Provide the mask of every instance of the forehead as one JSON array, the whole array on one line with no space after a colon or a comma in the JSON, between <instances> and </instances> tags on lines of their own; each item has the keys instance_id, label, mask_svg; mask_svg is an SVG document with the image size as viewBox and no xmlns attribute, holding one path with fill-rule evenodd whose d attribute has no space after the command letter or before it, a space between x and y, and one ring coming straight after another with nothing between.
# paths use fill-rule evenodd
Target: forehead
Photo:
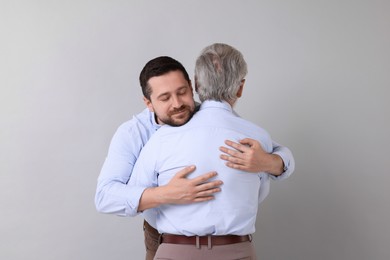
<instances>
[{"instance_id":1,"label":"forehead","mask_svg":"<svg viewBox=\"0 0 390 260\"><path fill-rule=\"evenodd\" d=\"M167 93L174 92L183 87L188 87L190 86L186 79L181 71L172 71L165 74L158 76L153 77L149 79L148 83L151 89L151 95L153 96L157 96L163 93Z\"/></svg>"}]
</instances>

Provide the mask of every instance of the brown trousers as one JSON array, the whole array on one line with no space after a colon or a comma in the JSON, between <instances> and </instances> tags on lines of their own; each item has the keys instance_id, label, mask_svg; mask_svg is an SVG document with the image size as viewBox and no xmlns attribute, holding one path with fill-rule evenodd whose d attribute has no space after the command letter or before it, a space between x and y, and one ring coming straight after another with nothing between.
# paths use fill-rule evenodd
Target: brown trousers
<instances>
[{"instance_id":1,"label":"brown trousers","mask_svg":"<svg viewBox=\"0 0 390 260\"><path fill-rule=\"evenodd\" d=\"M144 223L144 233L145 241L144 239L146 251L146 260L153 260L155 256L157 250L159 246L159 239L160 235L156 229L151 226L145 220Z\"/></svg>"}]
</instances>

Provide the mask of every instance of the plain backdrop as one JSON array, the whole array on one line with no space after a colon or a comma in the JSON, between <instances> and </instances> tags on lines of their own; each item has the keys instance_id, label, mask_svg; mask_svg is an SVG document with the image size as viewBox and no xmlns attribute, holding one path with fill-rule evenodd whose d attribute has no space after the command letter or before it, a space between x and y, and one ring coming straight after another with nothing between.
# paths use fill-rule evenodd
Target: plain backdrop
<instances>
[{"instance_id":1,"label":"plain backdrop","mask_svg":"<svg viewBox=\"0 0 390 260\"><path fill-rule=\"evenodd\" d=\"M0 13L0 259L12 260L21 259L57 260L80 259L144 259L142 217L127 218L97 213L94 204L96 182L112 136L119 125L144 108L138 76L145 63L156 56L169 55L181 61L193 78L195 59L203 47L216 42L228 43L243 52L249 68L244 94L235 109L241 116L257 123L269 131L274 140L292 149L297 164L295 173L286 181L272 182L270 195L263 204L257 222L254 240L259 259L324 260L390 260L390 209L389 204L390 88L390 2L386 0L221 0L217 1L145 0L128 0L28 1L0 0Z\"/></svg>"}]
</instances>

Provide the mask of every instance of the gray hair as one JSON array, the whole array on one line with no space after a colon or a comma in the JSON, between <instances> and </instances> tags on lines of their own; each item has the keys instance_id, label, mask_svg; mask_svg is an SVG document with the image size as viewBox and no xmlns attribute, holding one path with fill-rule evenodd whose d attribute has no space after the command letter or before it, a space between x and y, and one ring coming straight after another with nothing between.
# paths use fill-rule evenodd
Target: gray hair
<instances>
[{"instance_id":1,"label":"gray hair","mask_svg":"<svg viewBox=\"0 0 390 260\"><path fill-rule=\"evenodd\" d=\"M233 47L226 44L219 43L215 43L203 49L199 57L197 58L195 68L195 78L197 90L199 97L202 102L205 100L228 101L234 101L238 98L236 95L242 80L243 80L247 73L247 65L241 53Z\"/></svg>"}]
</instances>

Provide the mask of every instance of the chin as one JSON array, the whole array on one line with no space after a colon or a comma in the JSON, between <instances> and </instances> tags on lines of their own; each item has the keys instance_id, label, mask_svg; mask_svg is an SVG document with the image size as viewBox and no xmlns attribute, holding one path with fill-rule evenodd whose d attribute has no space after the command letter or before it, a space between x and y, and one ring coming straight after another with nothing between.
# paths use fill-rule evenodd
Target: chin
<instances>
[{"instance_id":1,"label":"chin","mask_svg":"<svg viewBox=\"0 0 390 260\"><path fill-rule=\"evenodd\" d=\"M190 117L185 117L187 118L179 119L172 121L174 125L172 126L181 126L187 123L190 119Z\"/></svg>"},{"instance_id":2,"label":"chin","mask_svg":"<svg viewBox=\"0 0 390 260\"><path fill-rule=\"evenodd\" d=\"M178 120L174 121L172 126L177 126L175 127L181 126L185 124L190 120L188 119L184 120Z\"/></svg>"}]
</instances>

